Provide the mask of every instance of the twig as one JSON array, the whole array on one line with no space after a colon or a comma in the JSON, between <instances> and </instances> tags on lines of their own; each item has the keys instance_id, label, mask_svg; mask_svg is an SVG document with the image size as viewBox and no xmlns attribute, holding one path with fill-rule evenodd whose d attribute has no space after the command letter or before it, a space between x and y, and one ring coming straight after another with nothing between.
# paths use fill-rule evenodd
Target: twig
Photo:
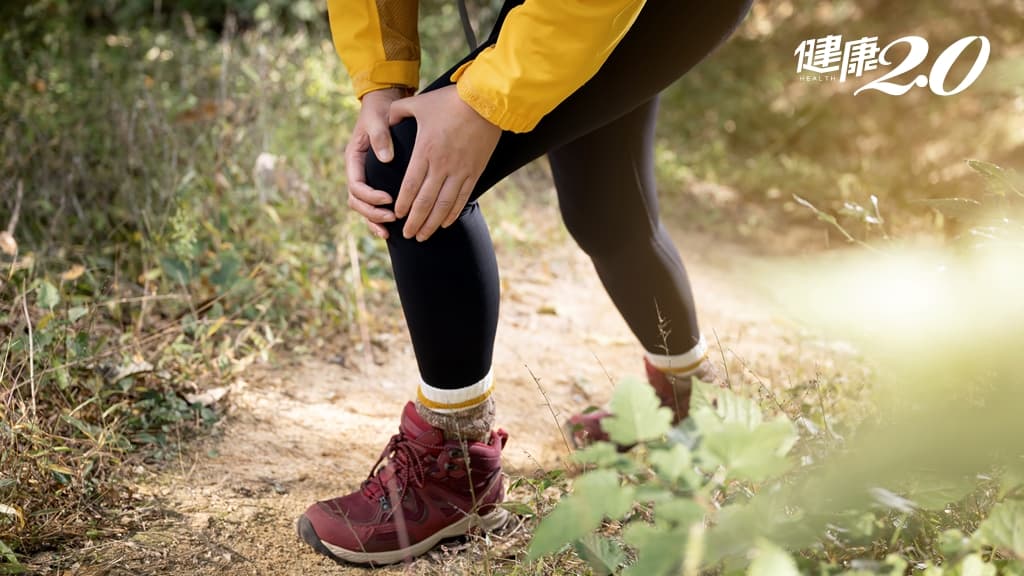
<instances>
[{"instance_id":1,"label":"twig","mask_svg":"<svg viewBox=\"0 0 1024 576\"><path fill-rule=\"evenodd\" d=\"M36 391L36 385L34 369L34 340L32 324L27 305L27 291L23 285L22 303L23 310L27 326L29 343L29 364L31 403L33 418L34 420L37 414Z\"/></svg>"},{"instance_id":2,"label":"twig","mask_svg":"<svg viewBox=\"0 0 1024 576\"><path fill-rule=\"evenodd\" d=\"M591 348L590 351L596 361L607 379L614 389L615 384L614 380L605 366L601 360L596 353Z\"/></svg>"},{"instance_id":3,"label":"twig","mask_svg":"<svg viewBox=\"0 0 1024 576\"><path fill-rule=\"evenodd\" d=\"M657 327L662 341L661 345L665 356L669 356L670 354L667 340L671 332L668 326L669 322L663 315L656 299L654 301L657 318L658 318L658 323Z\"/></svg>"},{"instance_id":4,"label":"twig","mask_svg":"<svg viewBox=\"0 0 1024 576\"><path fill-rule=\"evenodd\" d=\"M459 418L451 418L451 421L454 425L456 429L456 436L465 461L467 476L467 481L469 486L471 498L471 508L470 515L476 515L479 520L479 513L480 505L475 491L474 482L472 474L472 465L468 443L464 436ZM490 557L490 547L484 546L484 567L486 576L491 576ZM482 521L479 526L482 533L483 531ZM498 482L504 482L500 478Z\"/></svg>"},{"instance_id":5,"label":"twig","mask_svg":"<svg viewBox=\"0 0 1024 576\"><path fill-rule=\"evenodd\" d=\"M819 407L822 415L822 421L827 434L831 440L835 441L835 437L832 432L825 406L820 383L821 377L820 373L815 375L814 382L817 393L819 403Z\"/></svg>"},{"instance_id":6,"label":"twig","mask_svg":"<svg viewBox=\"0 0 1024 576\"><path fill-rule=\"evenodd\" d=\"M353 235L348 234L348 247L349 257L354 286L357 309L357 321L363 346L362 356L364 369L368 369L373 363L370 335L366 320L367 314L358 252Z\"/></svg>"},{"instance_id":7,"label":"twig","mask_svg":"<svg viewBox=\"0 0 1024 576\"><path fill-rule=\"evenodd\" d=\"M23 197L23 182L19 180L17 187L14 206L6 230L8 234L13 235L14 232L19 219L21 205Z\"/></svg>"},{"instance_id":8,"label":"twig","mask_svg":"<svg viewBox=\"0 0 1024 576\"><path fill-rule=\"evenodd\" d=\"M716 330L713 327L712 330L722 359L725 375L726 385L727 389L731 390L731 381L729 372L728 365L724 349L721 345L719 337Z\"/></svg>"},{"instance_id":9,"label":"twig","mask_svg":"<svg viewBox=\"0 0 1024 576\"><path fill-rule=\"evenodd\" d=\"M780 411L789 418L791 418L788 412L778 399L773 390L766 385L757 373L753 371L740 355L733 350L730 350L739 361L744 368L752 375L759 385L761 389L765 390Z\"/></svg>"},{"instance_id":10,"label":"twig","mask_svg":"<svg viewBox=\"0 0 1024 576\"><path fill-rule=\"evenodd\" d=\"M546 405L553 419L565 445L568 456L572 454L572 449L564 430L558 423L558 418L554 410L547 394L540 382L540 380L532 371L528 364L524 364L524 366L530 374L543 397Z\"/></svg>"}]
</instances>

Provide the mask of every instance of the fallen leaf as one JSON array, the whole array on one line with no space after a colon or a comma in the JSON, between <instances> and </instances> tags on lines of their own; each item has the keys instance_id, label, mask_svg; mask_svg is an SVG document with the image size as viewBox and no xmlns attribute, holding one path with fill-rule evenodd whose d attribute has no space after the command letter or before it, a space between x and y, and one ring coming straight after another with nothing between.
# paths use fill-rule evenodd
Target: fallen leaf
<instances>
[{"instance_id":1,"label":"fallen leaf","mask_svg":"<svg viewBox=\"0 0 1024 576\"><path fill-rule=\"evenodd\" d=\"M80 264L75 264L69 269L61 274L61 280L67 282L76 280L82 276L85 271L85 267Z\"/></svg>"},{"instance_id":2,"label":"fallen leaf","mask_svg":"<svg viewBox=\"0 0 1024 576\"><path fill-rule=\"evenodd\" d=\"M214 404L225 396L229 390L227 387L216 387L194 394L185 394L185 400L191 404L195 404L197 403L204 406L209 406Z\"/></svg>"},{"instance_id":3,"label":"fallen leaf","mask_svg":"<svg viewBox=\"0 0 1024 576\"><path fill-rule=\"evenodd\" d=\"M104 371L109 382L116 383L126 378L137 375L151 372L155 369L152 364L144 360L136 359L133 361L118 367L107 367Z\"/></svg>"},{"instance_id":4,"label":"fallen leaf","mask_svg":"<svg viewBox=\"0 0 1024 576\"><path fill-rule=\"evenodd\" d=\"M7 231L0 231L0 251L8 255L14 256L18 250L18 245L11 233Z\"/></svg>"},{"instance_id":5,"label":"fallen leaf","mask_svg":"<svg viewBox=\"0 0 1024 576\"><path fill-rule=\"evenodd\" d=\"M17 521L20 528L25 528L25 521L24 516L20 509L12 505L0 504L0 514L4 514L9 516L13 516Z\"/></svg>"}]
</instances>

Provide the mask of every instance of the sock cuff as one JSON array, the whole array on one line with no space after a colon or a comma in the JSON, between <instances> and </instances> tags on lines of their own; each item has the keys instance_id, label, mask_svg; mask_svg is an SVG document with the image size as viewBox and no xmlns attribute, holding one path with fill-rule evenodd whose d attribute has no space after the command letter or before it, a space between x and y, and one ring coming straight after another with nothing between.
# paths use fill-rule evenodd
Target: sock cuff
<instances>
[{"instance_id":1,"label":"sock cuff","mask_svg":"<svg viewBox=\"0 0 1024 576\"><path fill-rule=\"evenodd\" d=\"M703 335L701 335L696 345L688 351L684 353L676 355L664 355L647 352L646 357L649 363L660 371L671 374L678 375L682 375L695 371L707 357L709 353L709 348Z\"/></svg>"},{"instance_id":2,"label":"sock cuff","mask_svg":"<svg viewBox=\"0 0 1024 576\"><path fill-rule=\"evenodd\" d=\"M457 389L443 389L434 387L421 381L417 394L417 398L422 405L433 411L441 413L451 413L469 409L478 406L486 401L493 391L493 369L491 369L481 380L469 386Z\"/></svg>"}]
</instances>

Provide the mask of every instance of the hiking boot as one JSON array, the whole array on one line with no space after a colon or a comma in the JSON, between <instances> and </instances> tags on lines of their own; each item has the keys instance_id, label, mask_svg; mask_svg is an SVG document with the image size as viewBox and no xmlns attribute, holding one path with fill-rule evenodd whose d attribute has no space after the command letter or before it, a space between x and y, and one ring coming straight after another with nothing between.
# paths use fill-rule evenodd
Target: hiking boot
<instances>
[{"instance_id":1,"label":"hiking boot","mask_svg":"<svg viewBox=\"0 0 1024 576\"><path fill-rule=\"evenodd\" d=\"M646 357L644 360L648 381L663 405L673 410L673 425L677 424L688 416L689 412L693 376L704 382L715 382L718 378L717 370L711 362L705 359L693 374L685 376L675 376L664 372L653 366ZM612 413L604 409L596 409L571 416L566 425L567 432L574 444L578 449L594 442L608 441L609 437L601 426L601 421Z\"/></svg>"},{"instance_id":2,"label":"hiking boot","mask_svg":"<svg viewBox=\"0 0 1024 576\"><path fill-rule=\"evenodd\" d=\"M298 520L298 534L318 552L338 561L377 565L393 563L425 553L443 539L468 534L474 525L489 530L502 526L509 515L506 509L496 506L505 499L500 460L508 435L502 430L492 432L487 442L461 442L457 439L446 439L443 430L430 426L418 413L410 401L404 408L399 433L393 436L370 473L359 489L347 495L312 504Z\"/></svg>"}]
</instances>

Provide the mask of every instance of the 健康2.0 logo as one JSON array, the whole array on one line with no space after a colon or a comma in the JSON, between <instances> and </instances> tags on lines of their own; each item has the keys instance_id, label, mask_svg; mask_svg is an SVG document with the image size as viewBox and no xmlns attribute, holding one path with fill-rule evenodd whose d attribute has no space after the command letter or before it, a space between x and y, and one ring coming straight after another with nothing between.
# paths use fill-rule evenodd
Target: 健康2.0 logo
<instances>
[{"instance_id":1,"label":"\u5065\u5eb72.0 logo","mask_svg":"<svg viewBox=\"0 0 1024 576\"><path fill-rule=\"evenodd\" d=\"M927 57L929 50L928 40L919 36L907 36L894 40L884 47L879 49L878 37L865 37L844 42L841 35L829 35L824 37L805 40L796 49L794 54L797 58L797 72L804 81L822 81L827 80L844 82L851 77L858 78L868 71L874 70L881 66L892 66L893 62L887 57L890 49L900 44L909 44L909 53L887 73L855 90L854 96L866 90L875 90L895 96L903 95L915 87L928 87L935 95L950 96L962 92L975 82L987 64L991 49L989 39L984 36L967 36L956 41L943 50L929 70L920 72L916 77L903 77L904 82L893 81L915 70ZM980 43L980 48L970 69L957 86L946 89L946 78L954 64L963 56L966 49L975 42Z\"/></svg>"}]
</instances>

